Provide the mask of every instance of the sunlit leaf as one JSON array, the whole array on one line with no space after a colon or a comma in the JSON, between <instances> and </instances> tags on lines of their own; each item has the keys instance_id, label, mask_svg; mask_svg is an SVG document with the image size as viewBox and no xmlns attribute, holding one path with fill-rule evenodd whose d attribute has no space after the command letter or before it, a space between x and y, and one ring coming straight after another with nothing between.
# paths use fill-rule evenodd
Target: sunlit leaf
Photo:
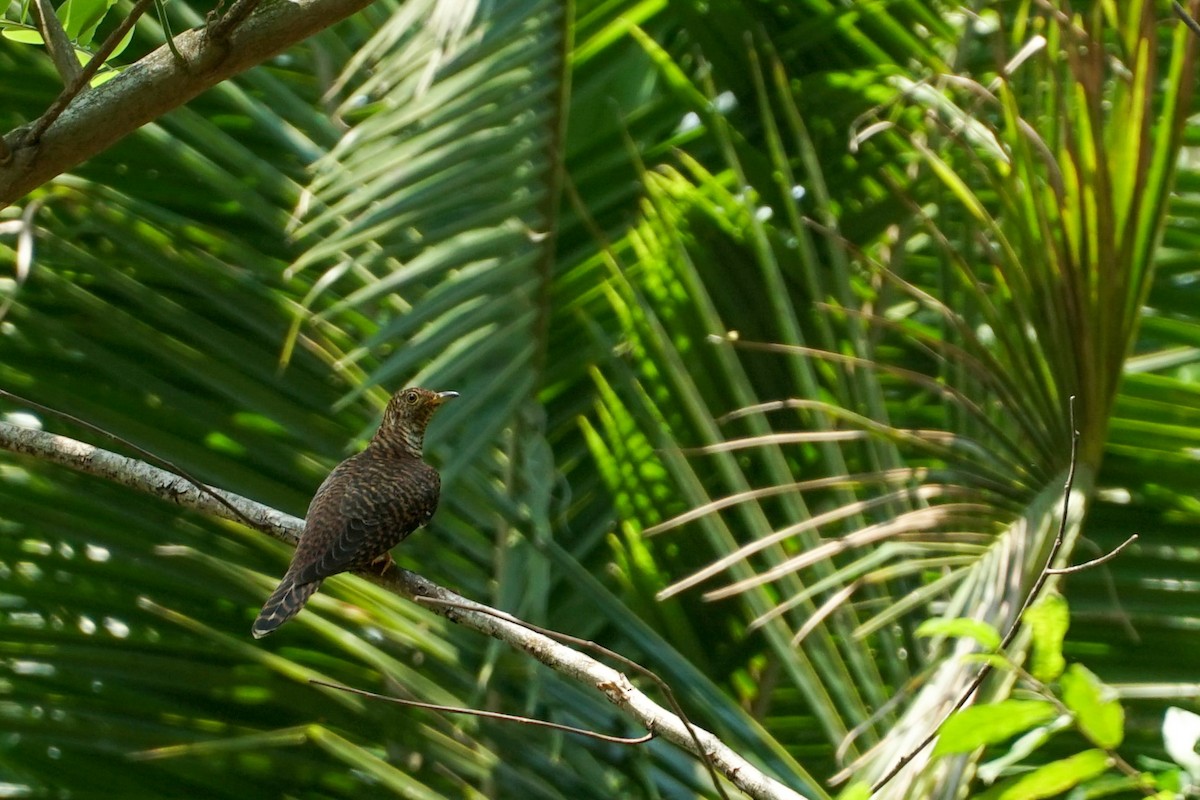
<instances>
[{"instance_id":1,"label":"sunlit leaf","mask_svg":"<svg viewBox=\"0 0 1200 800\"><path fill-rule=\"evenodd\" d=\"M933 753L939 755L970 752L981 746L1002 742L1017 734L1031 729L1054 718L1058 713L1052 703L1045 701L1021 700L1006 700L998 702L971 706L956 712L941 726Z\"/></svg>"},{"instance_id":2,"label":"sunlit leaf","mask_svg":"<svg viewBox=\"0 0 1200 800\"><path fill-rule=\"evenodd\" d=\"M931 618L921 623L914 632L919 636L930 637L934 636L971 638L980 643L985 650L994 650L998 648L1001 642L1000 633L992 626L985 622L968 618L956 618L952 619L938 618Z\"/></svg>"},{"instance_id":3,"label":"sunlit leaf","mask_svg":"<svg viewBox=\"0 0 1200 800\"><path fill-rule=\"evenodd\" d=\"M1063 643L1069 624L1069 612L1066 601L1062 596L1056 593L1050 593L1041 598L1025 612L1024 620L1032 632L1032 663L1030 669L1031 674L1038 679L1045 682L1053 681L1061 675L1066 665L1062 652Z\"/></svg>"},{"instance_id":4,"label":"sunlit leaf","mask_svg":"<svg viewBox=\"0 0 1200 800\"><path fill-rule=\"evenodd\" d=\"M1101 682L1090 670L1080 664L1076 663L1070 665L1060 679L1063 703L1072 711L1083 734L1100 747L1117 748L1124 738L1125 714L1114 690Z\"/></svg>"},{"instance_id":5,"label":"sunlit leaf","mask_svg":"<svg viewBox=\"0 0 1200 800\"><path fill-rule=\"evenodd\" d=\"M992 800L1039 800L1057 796L1075 786L1103 773L1109 767L1109 757L1101 750L1087 750L1064 759L1040 767L1028 774L984 795Z\"/></svg>"}]
</instances>

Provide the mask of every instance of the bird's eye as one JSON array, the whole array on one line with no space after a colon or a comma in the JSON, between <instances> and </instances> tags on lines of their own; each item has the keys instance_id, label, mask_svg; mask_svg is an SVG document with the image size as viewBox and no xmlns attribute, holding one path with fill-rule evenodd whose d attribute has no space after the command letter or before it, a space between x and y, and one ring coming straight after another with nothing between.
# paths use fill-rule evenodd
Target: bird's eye
<instances>
[{"instance_id":1,"label":"bird's eye","mask_svg":"<svg viewBox=\"0 0 1200 800\"><path fill-rule=\"evenodd\" d=\"M418 392L414 391L408 391L405 396L405 401L410 404L416 404L419 398Z\"/></svg>"}]
</instances>

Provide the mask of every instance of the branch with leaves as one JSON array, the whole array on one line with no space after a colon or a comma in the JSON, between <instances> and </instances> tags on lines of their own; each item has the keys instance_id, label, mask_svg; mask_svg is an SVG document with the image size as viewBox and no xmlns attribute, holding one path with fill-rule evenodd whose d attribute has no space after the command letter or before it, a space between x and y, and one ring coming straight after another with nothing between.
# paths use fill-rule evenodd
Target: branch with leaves
<instances>
[{"instance_id":1,"label":"branch with leaves","mask_svg":"<svg viewBox=\"0 0 1200 800\"><path fill-rule=\"evenodd\" d=\"M1117 750L1126 737L1125 713L1115 689L1107 685L1081 663L1067 663L1062 650L1070 619L1066 600L1057 593L1045 594L1023 612L1022 620L1032 631L1032 658L1027 666L1002 647L999 630L971 618L931 620L918 634L974 639L984 650L969 658L984 663L986 669L1015 675L1018 696L956 709L938 729L933 758L970 754L986 747L990 756L1007 745L1007 751L990 758L979 767L976 777L1000 797L1050 797L1078 786L1086 791L1103 782L1107 794L1117 788L1164 800L1175 797L1184 776L1176 769L1159 764L1154 770L1134 768ZM1074 730L1089 746L1067 756L1029 768L1032 757L1051 737L1064 730ZM1189 720L1175 731L1165 722L1163 734L1168 750L1193 751L1200 732ZM1190 711L1168 710L1167 722L1185 718ZM1131 540L1102 558L1111 558ZM1093 561L1080 568L1096 566ZM1177 762L1185 767L1186 757Z\"/></svg>"},{"instance_id":2,"label":"branch with leaves","mask_svg":"<svg viewBox=\"0 0 1200 800\"><path fill-rule=\"evenodd\" d=\"M395 568L382 575L365 574L361 576L398 594L419 601L451 621L497 639L527 653L556 672L599 690L620 710L652 734L665 739L704 760L739 789L757 800L800 800L800 794L761 771L711 733L692 724L657 703L633 685L625 674L536 630L504 612L476 603L409 571ZM60 435L0 422L0 448L101 477L187 508L249 525L275 538L295 546L303 529L303 520L229 492L201 486L188 479L139 461Z\"/></svg>"},{"instance_id":3,"label":"branch with leaves","mask_svg":"<svg viewBox=\"0 0 1200 800\"><path fill-rule=\"evenodd\" d=\"M40 117L5 134L0 145L0 208L107 148L145 124L182 105L209 88L255 65L371 4L369 0L298 0L261 5L243 0L202 28L185 32L122 71L118 76L96 87L86 88L88 79L107 57L102 48L83 71L78 73L51 107ZM136 5L127 22L129 26L149 4L147 0ZM110 39L113 47L126 33L124 25Z\"/></svg>"}]
</instances>

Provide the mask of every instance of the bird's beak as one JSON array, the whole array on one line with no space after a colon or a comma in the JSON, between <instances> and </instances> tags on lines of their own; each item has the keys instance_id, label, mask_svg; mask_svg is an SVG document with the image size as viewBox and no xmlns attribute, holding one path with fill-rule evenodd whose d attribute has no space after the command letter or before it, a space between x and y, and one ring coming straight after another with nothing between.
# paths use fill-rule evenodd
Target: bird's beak
<instances>
[{"instance_id":1,"label":"bird's beak","mask_svg":"<svg viewBox=\"0 0 1200 800\"><path fill-rule=\"evenodd\" d=\"M436 396L438 398L439 404L458 397L459 393L455 391L443 391L437 393Z\"/></svg>"}]
</instances>

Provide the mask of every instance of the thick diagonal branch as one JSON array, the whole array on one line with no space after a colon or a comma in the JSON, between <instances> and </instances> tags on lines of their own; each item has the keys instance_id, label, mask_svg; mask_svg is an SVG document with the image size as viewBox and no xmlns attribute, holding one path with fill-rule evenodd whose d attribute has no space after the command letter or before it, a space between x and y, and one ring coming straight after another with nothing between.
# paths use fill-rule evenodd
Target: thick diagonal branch
<instances>
[{"instance_id":1,"label":"thick diagonal branch","mask_svg":"<svg viewBox=\"0 0 1200 800\"><path fill-rule=\"evenodd\" d=\"M523 650L558 673L600 690L616 707L645 728L698 757L697 740L718 771L748 795L759 800L802 800L802 796L761 771L709 732L694 725L695 740L679 717L634 687L624 674L567 645L495 615L495 610L462 597L414 573L394 568L383 576L364 574L365 578L408 598L430 597L453 603L452 607L433 605L427 607L456 623ZM66 437L0 422L0 448L48 461L98 476L192 509L242 523L249 519L262 531L294 546L303 528L302 520L237 495L213 489L233 506L229 508L182 477L135 460Z\"/></svg>"},{"instance_id":2,"label":"thick diagonal branch","mask_svg":"<svg viewBox=\"0 0 1200 800\"><path fill-rule=\"evenodd\" d=\"M204 28L185 32L173 40L182 59L177 59L165 44L98 87L82 92L36 137L40 124L37 119L4 135L2 151L7 149L9 156L0 163L0 209L37 187L100 152L143 125L185 103L212 86L255 65L369 5L371 0L277 0L260 4L235 26L218 20L219 36L210 35Z\"/></svg>"}]
</instances>

